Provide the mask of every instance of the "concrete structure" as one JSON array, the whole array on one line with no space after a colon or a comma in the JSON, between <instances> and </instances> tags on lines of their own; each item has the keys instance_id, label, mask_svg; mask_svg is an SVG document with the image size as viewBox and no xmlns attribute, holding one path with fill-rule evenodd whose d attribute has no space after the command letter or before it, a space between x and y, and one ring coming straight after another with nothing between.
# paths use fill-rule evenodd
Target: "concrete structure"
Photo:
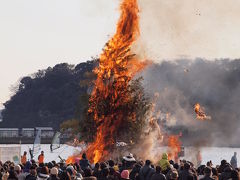
<instances>
[{"instance_id":1,"label":"concrete structure","mask_svg":"<svg viewBox=\"0 0 240 180\"><path fill-rule=\"evenodd\" d=\"M33 128L22 128L21 135L23 137L34 137L35 135L35 129Z\"/></svg>"},{"instance_id":2,"label":"concrete structure","mask_svg":"<svg viewBox=\"0 0 240 180\"><path fill-rule=\"evenodd\" d=\"M15 137L19 137L19 129L17 128L0 128L0 138L10 137L11 138Z\"/></svg>"},{"instance_id":3,"label":"concrete structure","mask_svg":"<svg viewBox=\"0 0 240 180\"><path fill-rule=\"evenodd\" d=\"M37 127L35 128L21 128L23 129L15 128L0 128L0 144L21 144L19 143L26 144L33 144L34 140L38 130L41 130L41 143L44 144L51 144L52 139L55 133L52 127ZM69 134L62 134L60 139L62 143L66 142L70 139Z\"/></svg>"}]
</instances>

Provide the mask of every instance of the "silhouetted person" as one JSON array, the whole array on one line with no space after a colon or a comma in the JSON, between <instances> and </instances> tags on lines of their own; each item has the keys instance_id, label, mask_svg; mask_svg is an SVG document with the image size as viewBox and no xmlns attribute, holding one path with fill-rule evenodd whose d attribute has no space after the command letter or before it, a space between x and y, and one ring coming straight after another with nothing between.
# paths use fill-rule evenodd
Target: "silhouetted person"
<instances>
[{"instance_id":1,"label":"silhouetted person","mask_svg":"<svg viewBox=\"0 0 240 180\"><path fill-rule=\"evenodd\" d=\"M230 163L233 168L236 169L237 167L237 154L235 151L234 154L231 159Z\"/></svg>"}]
</instances>

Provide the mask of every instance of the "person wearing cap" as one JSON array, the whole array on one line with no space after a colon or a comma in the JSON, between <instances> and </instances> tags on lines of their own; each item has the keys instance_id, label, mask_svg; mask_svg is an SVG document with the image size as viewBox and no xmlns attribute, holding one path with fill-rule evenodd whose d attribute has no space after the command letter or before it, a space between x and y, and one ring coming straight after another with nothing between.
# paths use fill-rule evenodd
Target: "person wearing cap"
<instances>
[{"instance_id":1,"label":"person wearing cap","mask_svg":"<svg viewBox=\"0 0 240 180\"><path fill-rule=\"evenodd\" d=\"M124 168L129 170L133 168L133 166L136 162L136 161L132 154L130 152L129 155L123 157L123 164L126 165L122 167L125 167L121 170L124 170Z\"/></svg>"},{"instance_id":2,"label":"person wearing cap","mask_svg":"<svg viewBox=\"0 0 240 180\"><path fill-rule=\"evenodd\" d=\"M145 163L145 164L140 170L139 174L140 180L150 180L152 176L155 172L155 171L151 166L151 162L150 160L146 160Z\"/></svg>"},{"instance_id":3,"label":"person wearing cap","mask_svg":"<svg viewBox=\"0 0 240 180\"><path fill-rule=\"evenodd\" d=\"M23 156L21 156L21 164L24 165L26 164L27 160L27 152L25 150Z\"/></svg>"},{"instance_id":4,"label":"person wearing cap","mask_svg":"<svg viewBox=\"0 0 240 180\"><path fill-rule=\"evenodd\" d=\"M58 176L58 169L56 167L52 167L54 168L51 168L50 173L50 178L49 176L48 180L59 180L60 178Z\"/></svg>"},{"instance_id":5,"label":"person wearing cap","mask_svg":"<svg viewBox=\"0 0 240 180\"><path fill-rule=\"evenodd\" d=\"M166 179L165 175L161 173L161 167L160 166L156 166L156 172L152 175L151 180L166 180Z\"/></svg>"}]
</instances>

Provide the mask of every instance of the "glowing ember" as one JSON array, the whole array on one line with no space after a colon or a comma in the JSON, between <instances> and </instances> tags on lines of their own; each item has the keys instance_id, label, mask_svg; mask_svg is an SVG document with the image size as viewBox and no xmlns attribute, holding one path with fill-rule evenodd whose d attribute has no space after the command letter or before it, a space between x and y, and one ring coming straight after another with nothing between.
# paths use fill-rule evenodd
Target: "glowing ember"
<instances>
[{"instance_id":1,"label":"glowing ember","mask_svg":"<svg viewBox=\"0 0 240 180\"><path fill-rule=\"evenodd\" d=\"M116 134L124 122L125 121L136 121L136 116L134 111L128 111L127 107L130 100L129 84L135 74L146 66L144 63L138 61L131 52L130 48L132 44L136 39L139 34L139 24L137 0L123 0L120 7L121 11L120 18L117 25L117 29L115 34L106 45L101 56L100 54L99 67L93 71L97 74L97 78L95 82L95 87L89 101L89 108L88 113L94 118L97 128L96 138L94 142L88 145L86 152L89 159L95 163L108 157L109 153L114 147L116 140Z\"/></svg>"},{"instance_id":2,"label":"glowing ember","mask_svg":"<svg viewBox=\"0 0 240 180\"><path fill-rule=\"evenodd\" d=\"M175 161L176 162L178 161L178 157L180 152L181 152L181 143L179 139L179 137L182 135L172 135L168 137L168 141L169 153L168 152L169 156L169 159L171 159Z\"/></svg>"},{"instance_id":3,"label":"glowing ember","mask_svg":"<svg viewBox=\"0 0 240 180\"><path fill-rule=\"evenodd\" d=\"M211 117L206 115L202 108L201 107L199 103L197 103L196 105L195 103L194 110L196 114L197 118L197 119L202 120L212 119L211 118Z\"/></svg>"}]
</instances>

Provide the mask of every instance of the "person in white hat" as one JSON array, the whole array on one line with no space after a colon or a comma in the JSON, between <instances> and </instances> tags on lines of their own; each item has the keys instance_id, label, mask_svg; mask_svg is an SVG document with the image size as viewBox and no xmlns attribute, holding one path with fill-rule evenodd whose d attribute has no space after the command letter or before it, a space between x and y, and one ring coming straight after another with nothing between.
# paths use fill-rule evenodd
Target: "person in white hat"
<instances>
[{"instance_id":1,"label":"person in white hat","mask_svg":"<svg viewBox=\"0 0 240 180\"><path fill-rule=\"evenodd\" d=\"M50 171L50 176L49 180L59 180L60 178L58 176L58 169L55 167L53 167Z\"/></svg>"}]
</instances>

